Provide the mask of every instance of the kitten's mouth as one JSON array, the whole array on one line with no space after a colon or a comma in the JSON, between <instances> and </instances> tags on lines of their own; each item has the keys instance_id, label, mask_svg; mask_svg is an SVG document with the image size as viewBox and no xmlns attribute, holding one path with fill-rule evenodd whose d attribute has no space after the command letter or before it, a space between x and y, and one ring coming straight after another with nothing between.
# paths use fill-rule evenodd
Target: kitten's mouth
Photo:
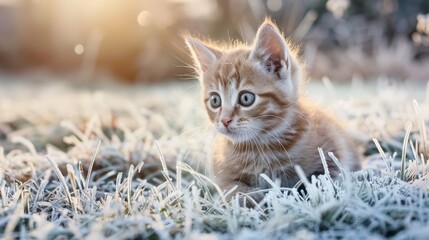
<instances>
[{"instance_id":1,"label":"kitten's mouth","mask_svg":"<svg viewBox=\"0 0 429 240\"><path fill-rule=\"evenodd\" d=\"M229 137L233 137L237 136L237 135L239 132L237 128L229 127L220 127L217 129L219 133L223 134Z\"/></svg>"},{"instance_id":2,"label":"kitten's mouth","mask_svg":"<svg viewBox=\"0 0 429 240\"><path fill-rule=\"evenodd\" d=\"M241 130L238 128L223 128L219 130L219 132L229 138L233 141L235 142L239 142L246 138L242 133L241 135Z\"/></svg>"},{"instance_id":3,"label":"kitten's mouth","mask_svg":"<svg viewBox=\"0 0 429 240\"><path fill-rule=\"evenodd\" d=\"M252 133L252 131L248 132L248 126L231 126L225 127L221 125L217 125L216 128L217 132L225 136L234 142L241 142L250 140L254 138L256 133Z\"/></svg>"},{"instance_id":4,"label":"kitten's mouth","mask_svg":"<svg viewBox=\"0 0 429 240\"><path fill-rule=\"evenodd\" d=\"M236 130L232 128L222 128L221 127L220 132L227 135L235 134L234 135L236 134Z\"/></svg>"}]
</instances>

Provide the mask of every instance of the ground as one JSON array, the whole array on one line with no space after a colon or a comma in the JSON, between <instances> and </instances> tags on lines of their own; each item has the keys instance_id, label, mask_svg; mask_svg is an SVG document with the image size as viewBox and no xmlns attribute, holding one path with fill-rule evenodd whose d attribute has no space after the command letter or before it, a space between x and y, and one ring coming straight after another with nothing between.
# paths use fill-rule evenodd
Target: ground
<instances>
[{"instance_id":1,"label":"ground","mask_svg":"<svg viewBox=\"0 0 429 240\"><path fill-rule=\"evenodd\" d=\"M429 168L428 164L429 146L427 127L429 119L429 93L427 85L393 82L387 79L368 81L353 79L352 84L340 85L327 80L311 82L303 86L304 94L342 120L357 142L356 146L365 156L362 171L351 173L343 169L340 181L334 181L326 174L303 182L307 190L306 194L293 189L281 189L270 179L263 177L274 186L259 205L254 208L241 207L237 201L226 202L223 194L206 175L207 158L213 133L210 129L199 98L198 82L173 83L155 86L120 86L113 84L91 87L61 81L49 82L14 79L0 80L0 228L0 238L11 239L147 239L282 239L289 237L296 239L325 239L342 238L381 239L385 238L406 239L420 239L429 236ZM321 161L337 161L334 155L321 156Z\"/></svg>"}]
</instances>

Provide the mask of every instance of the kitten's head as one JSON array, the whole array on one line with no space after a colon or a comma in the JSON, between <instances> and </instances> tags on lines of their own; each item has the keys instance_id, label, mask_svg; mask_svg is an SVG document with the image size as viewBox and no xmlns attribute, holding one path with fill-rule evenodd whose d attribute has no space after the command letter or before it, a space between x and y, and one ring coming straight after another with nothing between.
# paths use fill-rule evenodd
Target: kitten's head
<instances>
[{"instance_id":1,"label":"kitten's head","mask_svg":"<svg viewBox=\"0 0 429 240\"><path fill-rule=\"evenodd\" d=\"M259 28L252 46L235 46L228 49L222 49L214 45L208 44L193 38L187 38L186 42L191 51L199 72L199 78L202 85L204 103L209 117L217 131L227 136L234 142L241 142L253 140L264 140L265 136L272 136L289 127L293 116L298 93L297 88L300 72L288 45L275 25L269 21L265 21Z\"/></svg>"}]
</instances>

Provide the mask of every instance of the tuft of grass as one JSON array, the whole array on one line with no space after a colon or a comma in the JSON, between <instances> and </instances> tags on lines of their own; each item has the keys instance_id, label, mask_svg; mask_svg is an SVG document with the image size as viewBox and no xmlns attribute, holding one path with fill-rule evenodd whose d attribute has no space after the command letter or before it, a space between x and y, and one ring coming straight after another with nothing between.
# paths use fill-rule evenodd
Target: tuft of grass
<instances>
[{"instance_id":1,"label":"tuft of grass","mask_svg":"<svg viewBox=\"0 0 429 240\"><path fill-rule=\"evenodd\" d=\"M345 90L333 85L328 86L334 97L323 99L323 85L310 84L310 95L330 106L331 110L347 120L349 130L359 141L365 152L364 169L357 172L349 172L341 166L339 159L330 152L325 156L319 148L321 160L325 168L325 174L306 179L297 166L307 193L299 192L297 188L281 188L274 179L261 175L271 186L263 200L253 208L242 207L237 199L226 201L227 192L223 192L206 174L204 162L212 139L209 131L200 127L205 124L203 108L198 104L198 89L190 89L186 84L147 88L123 89L119 87L102 89L92 92L59 84L55 87L41 86L33 90L37 96L23 94L28 90L18 84L13 91L0 90L0 111L8 114L0 114L1 129L12 129L0 143L0 237L7 239L139 239L198 239L205 238L222 239L289 238L296 239L372 238L419 239L429 235L429 179L427 123L429 119L429 102L419 99L413 100L420 92L410 89L380 86L367 96L361 94L369 91L355 87ZM328 161L333 161L341 171L340 179L335 181L329 176ZM348 92L352 97L339 97ZM407 97L407 91L414 93Z\"/></svg>"}]
</instances>

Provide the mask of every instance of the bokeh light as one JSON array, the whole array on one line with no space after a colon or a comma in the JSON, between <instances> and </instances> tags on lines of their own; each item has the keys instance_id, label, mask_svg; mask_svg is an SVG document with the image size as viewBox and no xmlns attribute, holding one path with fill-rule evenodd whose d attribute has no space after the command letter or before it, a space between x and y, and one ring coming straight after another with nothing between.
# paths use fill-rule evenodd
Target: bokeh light
<instances>
[{"instance_id":1,"label":"bokeh light","mask_svg":"<svg viewBox=\"0 0 429 240\"><path fill-rule=\"evenodd\" d=\"M270 11L275 12L279 11L280 9L281 11L282 5L283 5L281 0L268 0L267 3L267 7Z\"/></svg>"},{"instance_id":2,"label":"bokeh light","mask_svg":"<svg viewBox=\"0 0 429 240\"><path fill-rule=\"evenodd\" d=\"M348 0L328 0L326 4L326 8L333 13L333 15L337 18L342 18L346 10L348 9L350 5L350 1Z\"/></svg>"},{"instance_id":3,"label":"bokeh light","mask_svg":"<svg viewBox=\"0 0 429 240\"><path fill-rule=\"evenodd\" d=\"M146 10L144 10L140 12L137 17L137 21L140 26L144 27L150 24L151 23L151 19L152 17L150 12Z\"/></svg>"},{"instance_id":4,"label":"bokeh light","mask_svg":"<svg viewBox=\"0 0 429 240\"><path fill-rule=\"evenodd\" d=\"M423 15L425 14L418 14L417 17L417 24L416 29L417 31L422 33L429 34L429 14Z\"/></svg>"},{"instance_id":5,"label":"bokeh light","mask_svg":"<svg viewBox=\"0 0 429 240\"><path fill-rule=\"evenodd\" d=\"M77 55L82 55L84 53L85 49L83 45L81 44L77 44L74 49L74 50Z\"/></svg>"}]
</instances>

